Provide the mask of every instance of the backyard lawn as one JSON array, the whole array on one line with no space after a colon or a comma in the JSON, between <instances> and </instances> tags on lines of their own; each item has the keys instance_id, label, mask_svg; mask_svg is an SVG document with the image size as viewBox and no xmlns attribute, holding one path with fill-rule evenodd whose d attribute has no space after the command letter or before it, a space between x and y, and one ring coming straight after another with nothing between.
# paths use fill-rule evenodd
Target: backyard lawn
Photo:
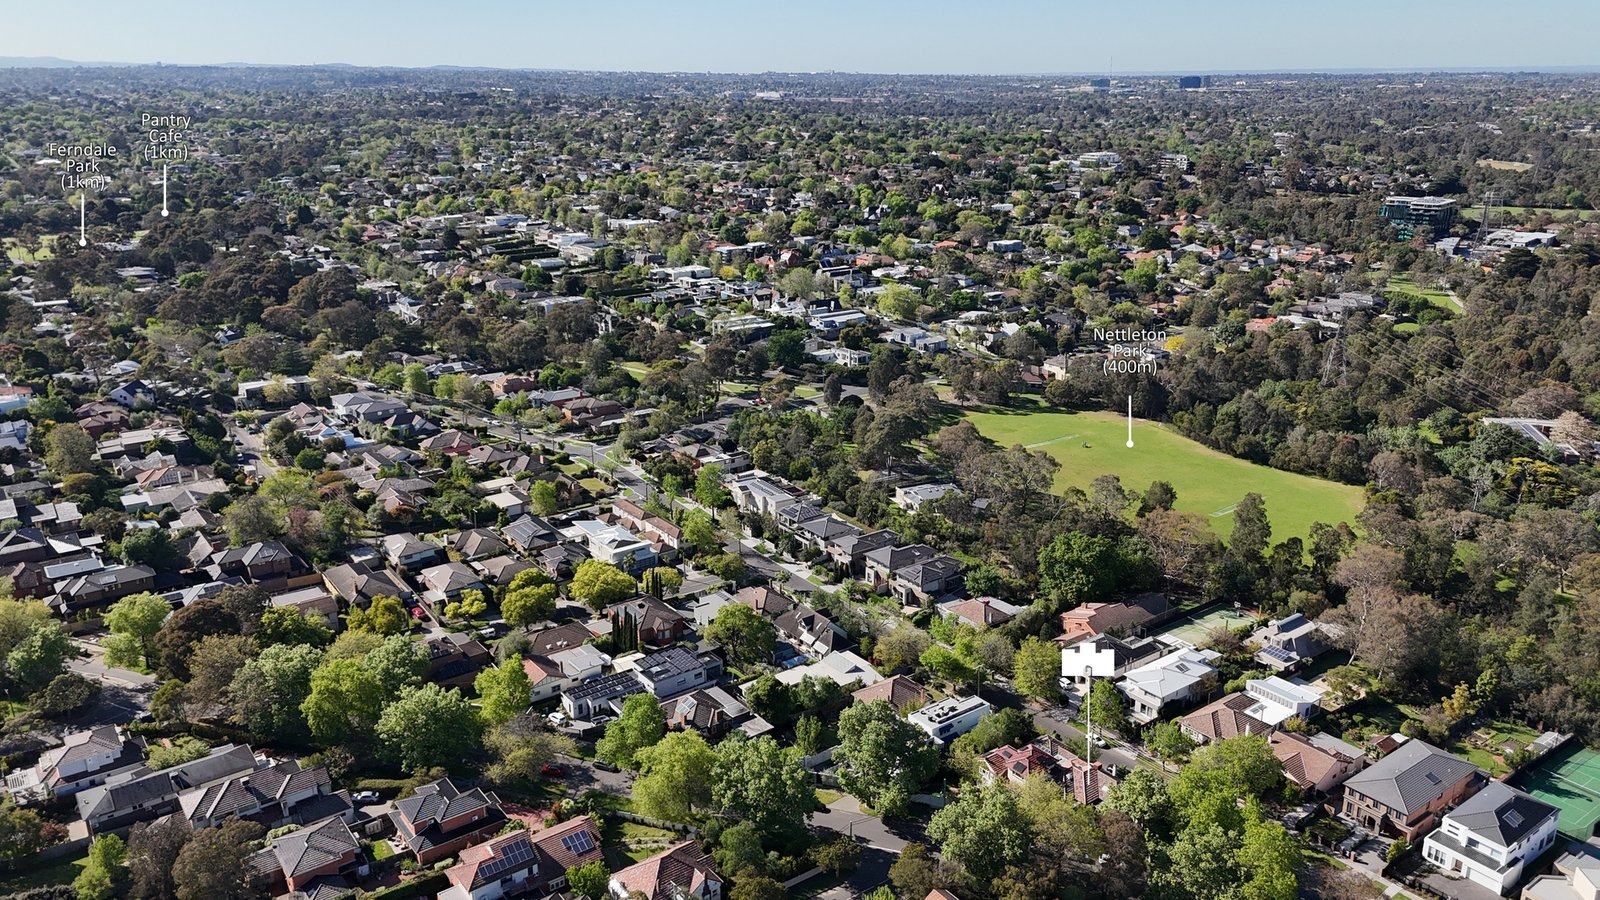
<instances>
[{"instance_id":1,"label":"backyard lawn","mask_svg":"<svg viewBox=\"0 0 1600 900\"><path fill-rule=\"evenodd\" d=\"M1127 448L1127 419L1108 412L1073 412L1039 409L1026 411L1001 410L969 413L966 417L986 437L1005 447L1015 444L1047 451L1063 464L1054 484L1057 491L1072 487L1087 489L1094 478L1107 473L1117 475L1126 489L1144 491L1154 480L1166 480L1177 490L1177 509L1205 516L1219 534L1226 536L1232 530L1234 506L1249 492L1257 492L1264 498L1276 541L1292 536L1306 537L1313 522L1351 522L1363 506L1362 489L1258 465L1223 454L1183 437L1160 423L1134 420L1134 448Z\"/></svg>"},{"instance_id":2,"label":"backyard lawn","mask_svg":"<svg viewBox=\"0 0 1600 900\"><path fill-rule=\"evenodd\" d=\"M54 885L69 884L82 872L87 863L87 856L77 859L60 861L46 866L19 873L8 873L5 878L0 878L0 895L7 895L29 889Z\"/></svg>"}]
</instances>

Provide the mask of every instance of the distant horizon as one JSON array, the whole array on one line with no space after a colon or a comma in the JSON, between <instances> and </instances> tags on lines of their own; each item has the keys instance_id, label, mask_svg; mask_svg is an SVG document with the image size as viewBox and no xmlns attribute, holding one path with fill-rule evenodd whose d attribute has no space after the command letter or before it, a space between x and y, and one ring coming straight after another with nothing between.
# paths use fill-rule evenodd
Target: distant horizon
<instances>
[{"instance_id":1,"label":"distant horizon","mask_svg":"<svg viewBox=\"0 0 1600 900\"><path fill-rule=\"evenodd\" d=\"M1253 77L1277 75L1391 75L1600 74L1600 64L1553 66L1506 65L1489 67L1339 68L1287 68L1212 70L1195 69L1133 70L1124 72L1064 71L969 72L951 71L890 71L835 69L791 70L639 69L471 65L440 63L411 65L354 63L337 60L297 63L259 61L171 62L160 60L138 61L81 60L49 56L24 57L0 56L0 70L47 69L188 68L197 69L296 69L341 68L380 71L469 71L520 73L683 76L688 75L810 77L832 75L883 77L1030 78L1140 79L1187 76L1210 77Z\"/></svg>"},{"instance_id":2,"label":"distant horizon","mask_svg":"<svg viewBox=\"0 0 1600 900\"><path fill-rule=\"evenodd\" d=\"M118 0L78 0L67 28L52 8L31 4L11 12L0 40L0 58L125 61L126 65L385 68L693 74L842 73L888 75L1061 76L1158 76L1172 74L1316 74L1600 70L1600 54L1591 41L1600 30L1600 4L1578 0L1548 0L1535 15L1510 16L1492 0L1423 0L1399 5L1379 0L1343 0L1317 12L1283 14L1247 0L1216 0L1203 8L1180 0L1148 0L1133 11L1071 0L991 0L980 10L956 0L815 0L802 11L769 5L717 10L663 0L612 0L600 8L541 0L460 0L448 8L423 0L392 0L381 9L315 0L239 5L221 16L211 0L155 0L134 6Z\"/></svg>"}]
</instances>

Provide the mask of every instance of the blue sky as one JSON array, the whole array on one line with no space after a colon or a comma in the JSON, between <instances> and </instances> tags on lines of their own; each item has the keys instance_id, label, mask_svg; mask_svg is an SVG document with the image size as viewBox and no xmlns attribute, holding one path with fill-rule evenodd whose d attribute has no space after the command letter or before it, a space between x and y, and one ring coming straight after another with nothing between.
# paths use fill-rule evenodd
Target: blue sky
<instances>
[{"instance_id":1,"label":"blue sky","mask_svg":"<svg viewBox=\"0 0 1600 900\"><path fill-rule=\"evenodd\" d=\"M1230 0L1143 0L1139 2L1060 0L888 0L688 3L677 0L388 0L77 0L66 8L52 3L8 3L0 36L0 56L52 56L80 60L130 62L495 66L521 68L742 72L831 70L901 73L1101 73L1113 63L1117 72L1196 72L1600 66L1600 4L1591 0L1547 0L1527 5L1485 0L1327 0L1319 3Z\"/></svg>"}]
</instances>

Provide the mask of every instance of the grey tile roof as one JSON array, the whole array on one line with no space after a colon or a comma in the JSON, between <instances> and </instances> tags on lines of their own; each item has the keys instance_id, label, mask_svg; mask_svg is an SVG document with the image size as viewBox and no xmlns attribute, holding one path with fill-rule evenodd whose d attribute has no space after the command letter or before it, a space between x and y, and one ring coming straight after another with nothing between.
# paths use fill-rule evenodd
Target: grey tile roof
<instances>
[{"instance_id":1,"label":"grey tile roof","mask_svg":"<svg viewBox=\"0 0 1600 900\"><path fill-rule=\"evenodd\" d=\"M1492 782L1448 814L1450 818L1475 833L1503 847L1511 847L1533 832L1547 819L1560 813L1557 808L1500 782Z\"/></svg>"},{"instance_id":2,"label":"grey tile roof","mask_svg":"<svg viewBox=\"0 0 1600 900\"><path fill-rule=\"evenodd\" d=\"M1407 816L1446 793L1451 787L1464 779L1482 773L1473 764L1453 756L1424 741L1413 738L1383 759L1346 782L1346 789L1355 791Z\"/></svg>"},{"instance_id":3,"label":"grey tile roof","mask_svg":"<svg viewBox=\"0 0 1600 900\"><path fill-rule=\"evenodd\" d=\"M313 828L302 829L279 837L271 842L270 850L286 876L293 876L317 869L339 860L348 853L359 851L359 843L341 818L335 817Z\"/></svg>"}]
</instances>

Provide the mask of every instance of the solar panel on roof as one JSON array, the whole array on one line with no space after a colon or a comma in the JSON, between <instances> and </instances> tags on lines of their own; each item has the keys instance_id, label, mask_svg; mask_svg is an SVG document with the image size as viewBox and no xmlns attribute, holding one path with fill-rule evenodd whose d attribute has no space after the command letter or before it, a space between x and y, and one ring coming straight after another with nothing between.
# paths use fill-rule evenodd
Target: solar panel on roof
<instances>
[{"instance_id":1,"label":"solar panel on roof","mask_svg":"<svg viewBox=\"0 0 1600 900\"><path fill-rule=\"evenodd\" d=\"M1273 645L1263 648L1263 653L1272 659L1287 663L1294 662L1296 657L1283 648Z\"/></svg>"},{"instance_id":2,"label":"solar panel on roof","mask_svg":"<svg viewBox=\"0 0 1600 900\"><path fill-rule=\"evenodd\" d=\"M581 855L594 849L594 844L591 834L587 831L581 830L565 836L561 840L563 848L575 855Z\"/></svg>"},{"instance_id":3,"label":"solar panel on roof","mask_svg":"<svg viewBox=\"0 0 1600 900\"><path fill-rule=\"evenodd\" d=\"M1505 819L1508 825L1514 828L1520 826L1524 821L1522 815L1517 810L1512 810L1507 812Z\"/></svg>"},{"instance_id":4,"label":"solar panel on roof","mask_svg":"<svg viewBox=\"0 0 1600 900\"><path fill-rule=\"evenodd\" d=\"M511 843L503 848L500 855L480 868L478 874L479 880L488 880L529 861L532 857L533 850L531 842L525 838Z\"/></svg>"}]
</instances>

